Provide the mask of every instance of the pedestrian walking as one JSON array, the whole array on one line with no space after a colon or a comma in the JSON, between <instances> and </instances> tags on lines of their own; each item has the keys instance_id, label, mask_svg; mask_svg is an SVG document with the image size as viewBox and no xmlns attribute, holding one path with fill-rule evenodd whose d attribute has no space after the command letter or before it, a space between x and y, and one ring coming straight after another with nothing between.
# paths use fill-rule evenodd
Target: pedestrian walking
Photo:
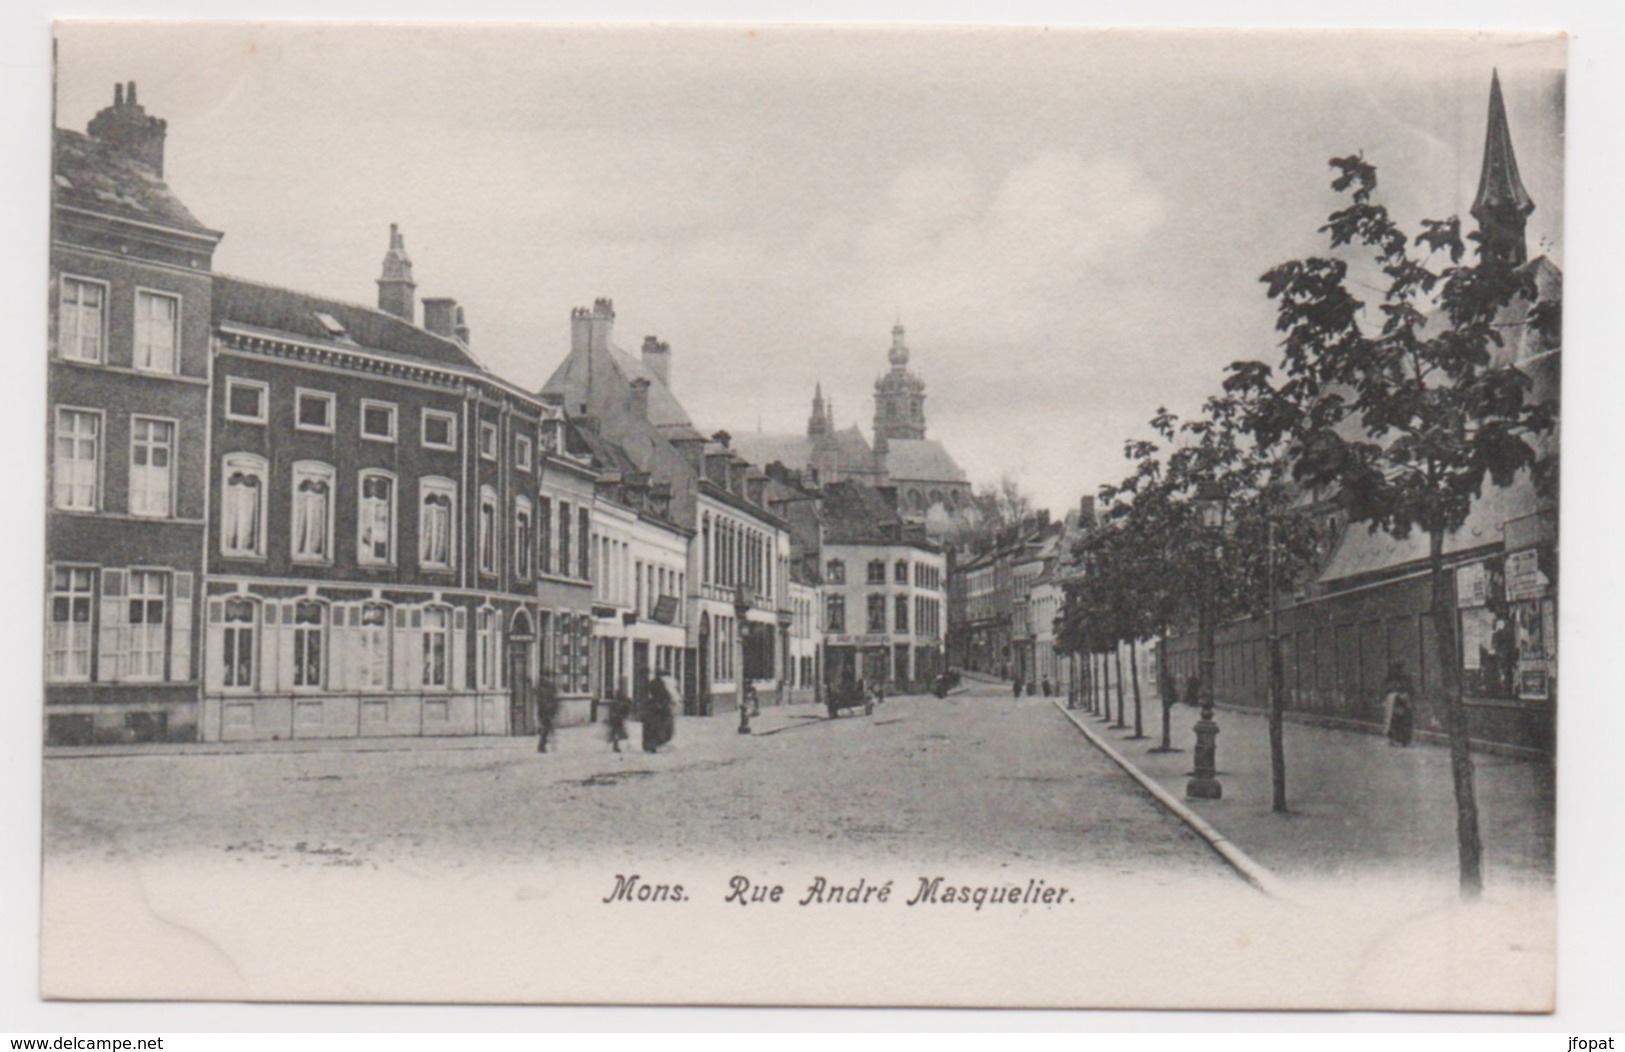
<instances>
[{"instance_id":1,"label":"pedestrian walking","mask_svg":"<svg viewBox=\"0 0 1625 1052\"><path fill-rule=\"evenodd\" d=\"M1394 662L1390 666L1384 689L1383 703L1386 735L1390 746L1407 747L1411 742L1414 730L1413 687L1402 662Z\"/></svg>"},{"instance_id":2,"label":"pedestrian walking","mask_svg":"<svg viewBox=\"0 0 1625 1052\"><path fill-rule=\"evenodd\" d=\"M552 677L544 672L539 678L535 689L538 735L537 752L546 753L552 736L558 712L558 700Z\"/></svg>"},{"instance_id":3,"label":"pedestrian walking","mask_svg":"<svg viewBox=\"0 0 1625 1052\"><path fill-rule=\"evenodd\" d=\"M1023 691L1023 679L1018 675L1013 681L1013 696L1017 698L1021 698Z\"/></svg>"},{"instance_id":4,"label":"pedestrian walking","mask_svg":"<svg viewBox=\"0 0 1625 1052\"><path fill-rule=\"evenodd\" d=\"M664 686L666 698L661 715L662 730L659 745L667 745L673 740L675 733L675 719L677 704L682 698L682 690L675 678L670 673L658 675L657 679Z\"/></svg>"},{"instance_id":5,"label":"pedestrian walking","mask_svg":"<svg viewBox=\"0 0 1625 1052\"><path fill-rule=\"evenodd\" d=\"M610 704L608 726L608 735L612 750L617 753L621 752L621 742L629 739L627 722L631 715L632 706L630 701L623 692L618 692Z\"/></svg>"},{"instance_id":6,"label":"pedestrian walking","mask_svg":"<svg viewBox=\"0 0 1625 1052\"><path fill-rule=\"evenodd\" d=\"M1043 697L1048 698L1052 696L1052 683L1046 675L1041 682L1041 692Z\"/></svg>"},{"instance_id":7,"label":"pedestrian walking","mask_svg":"<svg viewBox=\"0 0 1625 1052\"><path fill-rule=\"evenodd\" d=\"M1192 706L1200 705L1200 684L1198 676L1193 674L1186 678L1185 703Z\"/></svg>"}]
</instances>

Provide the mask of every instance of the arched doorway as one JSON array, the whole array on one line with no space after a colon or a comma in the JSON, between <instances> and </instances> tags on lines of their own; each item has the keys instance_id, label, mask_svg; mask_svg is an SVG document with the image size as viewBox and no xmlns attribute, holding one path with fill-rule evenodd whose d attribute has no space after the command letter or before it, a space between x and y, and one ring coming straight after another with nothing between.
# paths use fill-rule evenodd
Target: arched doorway
<instances>
[{"instance_id":1,"label":"arched doorway","mask_svg":"<svg viewBox=\"0 0 1625 1052\"><path fill-rule=\"evenodd\" d=\"M524 608L519 608L514 614L509 627L507 655L509 692L510 734L518 736L528 736L536 733L536 712L532 656L534 652L536 635L532 619Z\"/></svg>"}]
</instances>

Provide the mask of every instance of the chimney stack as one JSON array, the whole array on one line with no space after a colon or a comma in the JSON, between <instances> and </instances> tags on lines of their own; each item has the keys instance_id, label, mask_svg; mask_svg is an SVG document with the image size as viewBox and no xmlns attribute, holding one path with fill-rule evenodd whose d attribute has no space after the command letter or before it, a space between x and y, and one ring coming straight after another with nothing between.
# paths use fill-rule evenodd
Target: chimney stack
<instances>
[{"instance_id":1,"label":"chimney stack","mask_svg":"<svg viewBox=\"0 0 1625 1052\"><path fill-rule=\"evenodd\" d=\"M391 223L390 228L390 245L383 262L381 274L377 282L379 287L378 304L380 310L405 320L410 323L415 322L415 309L414 294L416 285L413 279L411 261L404 248L404 241L397 224Z\"/></svg>"},{"instance_id":2,"label":"chimney stack","mask_svg":"<svg viewBox=\"0 0 1625 1052\"><path fill-rule=\"evenodd\" d=\"M460 305L455 308L454 321L454 328L455 338L466 347L469 345L470 335L470 330L467 324L463 307Z\"/></svg>"},{"instance_id":3,"label":"chimney stack","mask_svg":"<svg viewBox=\"0 0 1625 1052\"><path fill-rule=\"evenodd\" d=\"M590 320L589 340L590 349L594 351L607 351L610 341L612 328L615 316L612 298L597 298L594 303Z\"/></svg>"},{"instance_id":4,"label":"chimney stack","mask_svg":"<svg viewBox=\"0 0 1625 1052\"><path fill-rule=\"evenodd\" d=\"M436 335L449 339L455 339L455 325L458 308L455 299L444 297L426 298L422 301L423 313L423 328Z\"/></svg>"},{"instance_id":5,"label":"chimney stack","mask_svg":"<svg viewBox=\"0 0 1625 1052\"><path fill-rule=\"evenodd\" d=\"M136 83L131 81L126 85L116 84L113 105L98 112L87 125L87 132L91 137L116 145L135 159L153 168L158 177L163 175L164 151L167 121L147 115L137 101Z\"/></svg>"},{"instance_id":6,"label":"chimney stack","mask_svg":"<svg viewBox=\"0 0 1625 1052\"><path fill-rule=\"evenodd\" d=\"M587 307L577 307L572 309L570 318L571 330L571 354L584 353L589 349L591 325L591 313Z\"/></svg>"},{"instance_id":7,"label":"chimney stack","mask_svg":"<svg viewBox=\"0 0 1625 1052\"><path fill-rule=\"evenodd\" d=\"M1095 518L1095 497L1091 495L1084 495L1080 497L1079 510L1079 526L1086 527L1092 525Z\"/></svg>"},{"instance_id":8,"label":"chimney stack","mask_svg":"<svg viewBox=\"0 0 1625 1052\"><path fill-rule=\"evenodd\" d=\"M669 344L660 340L653 334L644 338L641 350L642 361L664 386L670 389L670 366L671 358Z\"/></svg>"},{"instance_id":9,"label":"chimney stack","mask_svg":"<svg viewBox=\"0 0 1625 1052\"><path fill-rule=\"evenodd\" d=\"M648 412L649 390L652 384L647 378L639 377L632 380L629 385L630 395L630 408L633 415L637 420L648 420Z\"/></svg>"}]
</instances>

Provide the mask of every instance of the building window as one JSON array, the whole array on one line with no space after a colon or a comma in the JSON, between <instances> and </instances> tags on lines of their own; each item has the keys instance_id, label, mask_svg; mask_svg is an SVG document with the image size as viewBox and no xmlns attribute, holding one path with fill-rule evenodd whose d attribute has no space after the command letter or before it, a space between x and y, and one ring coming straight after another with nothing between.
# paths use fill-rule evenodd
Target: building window
<instances>
[{"instance_id":1,"label":"building window","mask_svg":"<svg viewBox=\"0 0 1625 1052\"><path fill-rule=\"evenodd\" d=\"M497 503L495 491L485 486L481 491L478 524L478 564L481 571L488 574L496 574L497 528Z\"/></svg>"},{"instance_id":2,"label":"building window","mask_svg":"<svg viewBox=\"0 0 1625 1052\"><path fill-rule=\"evenodd\" d=\"M221 545L223 554L233 556L260 556L264 554L265 527L264 523L266 462L261 458L247 454L230 454L225 458L221 512Z\"/></svg>"},{"instance_id":3,"label":"building window","mask_svg":"<svg viewBox=\"0 0 1625 1052\"><path fill-rule=\"evenodd\" d=\"M361 400L360 431L362 437L371 440L393 442L396 438L396 425L397 415L396 406L391 403L368 400Z\"/></svg>"},{"instance_id":4,"label":"building window","mask_svg":"<svg viewBox=\"0 0 1625 1052\"><path fill-rule=\"evenodd\" d=\"M558 535L558 569L561 576L569 576L572 567L571 528L572 509L570 503L561 501L559 505Z\"/></svg>"},{"instance_id":5,"label":"building window","mask_svg":"<svg viewBox=\"0 0 1625 1052\"><path fill-rule=\"evenodd\" d=\"M432 607L423 611L422 620L422 685L429 687L446 687L448 683L448 661L451 610L440 607Z\"/></svg>"},{"instance_id":6,"label":"building window","mask_svg":"<svg viewBox=\"0 0 1625 1052\"><path fill-rule=\"evenodd\" d=\"M133 416L131 424L132 433L130 486L129 497L131 514L140 516L167 517L172 514L172 467L175 426L169 422Z\"/></svg>"},{"instance_id":7,"label":"building window","mask_svg":"<svg viewBox=\"0 0 1625 1052\"><path fill-rule=\"evenodd\" d=\"M905 584L909 583L909 565L907 560L900 559L895 563L894 570L894 582L900 584Z\"/></svg>"},{"instance_id":8,"label":"building window","mask_svg":"<svg viewBox=\"0 0 1625 1052\"><path fill-rule=\"evenodd\" d=\"M92 511L97 510L99 497L101 415L95 412L59 408L56 415L56 428L54 452L54 486L56 507L63 510Z\"/></svg>"},{"instance_id":9,"label":"building window","mask_svg":"<svg viewBox=\"0 0 1625 1052\"><path fill-rule=\"evenodd\" d=\"M421 429L422 433L421 444L426 448L455 451L456 447L456 428L457 418L454 413L426 409L422 411Z\"/></svg>"},{"instance_id":10,"label":"building window","mask_svg":"<svg viewBox=\"0 0 1625 1052\"><path fill-rule=\"evenodd\" d=\"M332 433L334 429L335 407L335 396L329 392L305 390L297 390L296 397L295 426L298 430Z\"/></svg>"},{"instance_id":11,"label":"building window","mask_svg":"<svg viewBox=\"0 0 1625 1052\"><path fill-rule=\"evenodd\" d=\"M63 358L76 361L99 363L103 360L104 344L106 287L100 283L75 278L63 277L59 310L59 352Z\"/></svg>"},{"instance_id":12,"label":"building window","mask_svg":"<svg viewBox=\"0 0 1625 1052\"><path fill-rule=\"evenodd\" d=\"M325 605L315 600L302 600L294 605L293 622L293 683L294 687L319 688L323 685Z\"/></svg>"},{"instance_id":13,"label":"building window","mask_svg":"<svg viewBox=\"0 0 1625 1052\"><path fill-rule=\"evenodd\" d=\"M587 507L583 506L578 509L577 554L578 562L577 577L583 580L590 579L590 548L587 542L590 532L590 512Z\"/></svg>"},{"instance_id":14,"label":"building window","mask_svg":"<svg viewBox=\"0 0 1625 1052\"><path fill-rule=\"evenodd\" d=\"M826 565L826 582L832 584L844 584L846 579L844 561L837 559L830 559Z\"/></svg>"},{"instance_id":15,"label":"building window","mask_svg":"<svg viewBox=\"0 0 1625 1052\"><path fill-rule=\"evenodd\" d=\"M831 595L826 598L826 619L827 631L834 633L842 633L846 632L845 621L845 596Z\"/></svg>"},{"instance_id":16,"label":"building window","mask_svg":"<svg viewBox=\"0 0 1625 1052\"><path fill-rule=\"evenodd\" d=\"M867 597L867 633L886 633L886 609L885 596L880 594L872 594Z\"/></svg>"},{"instance_id":17,"label":"building window","mask_svg":"<svg viewBox=\"0 0 1625 1052\"><path fill-rule=\"evenodd\" d=\"M490 422L482 421L480 425L480 454L483 459L495 461L497 457L498 445L498 434L496 425Z\"/></svg>"},{"instance_id":18,"label":"building window","mask_svg":"<svg viewBox=\"0 0 1625 1052\"><path fill-rule=\"evenodd\" d=\"M390 680L390 628L389 607L381 603L366 603L360 609L360 623L356 640L356 686L361 689L388 689Z\"/></svg>"},{"instance_id":19,"label":"building window","mask_svg":"<svg viewBox=\"0 0 1625 1052\"><path fill-rule=\"evenodd\" d=\"M420 545L420 562L423 567L431 569L452 569L454 564L455 485L450 479L428 478L420 481L421 504L419 525Z\"/></svg>"},{"instance_id":20,"label":"building window","mask_svg":"<svg viewBox=\"0 0 1625 1052\"><path fill-rule=\"evenodd\" d=\"M174 374L180 311L179 299L174 296L142 290L136 293L135 306L135 336L133 365L140 370Z\"/></svg>"},{"instance_id":21,"label":"building window","mask_svg":"<svg viewBox=\"0 0 1625 1052\"><path fill-rule=\"evenodd\" d=\"M159 680L163 679L166 644L165 621L168 575L160 572L131 570L128 577L128 641L125 678L133 680Z\"/></svg>"},{"instance_id":22,"label":"building window","mask_svg":"<svg viewBox=\"0 0 1625 1052\"><path fill-rule=\"evenodd\" d=\"M528 579L531 574L531 554L533 547L531 502L526 498L521 496L516 498L516 505L514 517L514 568L517 576Z\"/></svg>"},{"instance_id":23,"label":"building window","mask_svg":"<svg viewBox=\"0 0 1625 1052\"><path fill-rule=\"evenodd\" d=\"M553 572L552 533L552 499L544 496L539 498L537 522L538 534L539 569L541 573L549 574Z\"/></svg>"},{"instance_id":24,"label":"building window","mask_svg":"<svg viewBox=\"0 0 1625 1052\"><path fill-rule=\"evenodd\" d=\"M96 570L85 568L57 567L53 569L50 618L47 643L48 657L48 678L53 681L89 681L91 672L92 636L92 607Z\"/></svg>"},{"instance_id":25,"label":"building window","mask_svg":"<svg viewBox=\"0 0 1625 1052\"><path fill-rule=\"evenodd\" d=\"M292 505L292 557L295 561L314 562L331 562L333 523L333 490L334 468L318 462L298 462L293 468Z\"/></svg>"},{"instance_id":26,"label":"building window","mask_svg":"<svg viewBox=\"0 0 1625 1052\"><path fill-rule=\"evenodd\" d=\"M394 560L395 480L390 474L374 471L365 471L360 474L358 520L358 561L365 564L390 565Z\"/></svg>"},{"instance_id":27,"label":"building window","mask_svg":"<svg viewBox=\"0 0 1625 1052\"><path fill-rule=\"evenodd\" d=\"M532 470L532 442L529 436L524 434L515 434L514 438L515 448L514 452L515 466L518 470L527 471Z\"/></svg>"},{"instance_id":28,"label":"building window","mask_svg":"<svg viewBox=\"0 0 1625 1052\"><path fill-rule=\"evenodd\" d=\"M895 631L899 633L907 633L909 629L909 601L907 596L901 595L895 597L894 612Z\"/></svg>"},{"instance_id":29,"label":"building window","mask_svg":"<svg viewBox=\"0 0 1625 1052\"><path fill-rule=\"evenodd\" d=\"M268 385L261 382L232 377L226 379L226 404L225 415L228 420L256 423L266 423L267 417Z\"/></svg>"},{"instance_id":30,"label":"building window","mask_svg":"<svg viewBox=\"0 0 1625 1052\"><path fill-rule=\"evenodd\" d=\"M224 605L223 647L222 666L224 686L234 688L252 688L254 684L254 666L255 604L250 599L234 597L227 600Z\"/></svg>"},{"instance_id":31,"label":"building window","mask_svg":"<svg viewBox=\"0 0 1625 1052\"><path fill-rule=\"evenodd\" d=\"M883 560L876 559L869 562L867 566L867 584L884 584L886 580L885 571L885 565Z\"/></svg>"}]
</instances>

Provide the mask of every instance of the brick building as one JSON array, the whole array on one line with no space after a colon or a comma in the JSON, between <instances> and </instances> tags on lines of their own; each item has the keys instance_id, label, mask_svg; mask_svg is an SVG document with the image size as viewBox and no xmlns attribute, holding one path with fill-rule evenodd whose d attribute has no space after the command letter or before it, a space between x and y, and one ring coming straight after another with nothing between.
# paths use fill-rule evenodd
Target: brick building
<instances>
[{"instance_id":1,"label":"brick building","mask_svg":"<svg viewBox=\"0 0 1625 1052\"><path fill-rule=\"evenodd\" d=\"M57 128L54 136L48 385L49 469L45 588L45 735L51 743L188 739L197 733L199 667L197 618L208 495L207 442L213 252L222 235L199 222L163 183L165 122L146 113L133 82L115 87L113 104L97 114L84 134Z\"/></svg>"}]
</instances>

